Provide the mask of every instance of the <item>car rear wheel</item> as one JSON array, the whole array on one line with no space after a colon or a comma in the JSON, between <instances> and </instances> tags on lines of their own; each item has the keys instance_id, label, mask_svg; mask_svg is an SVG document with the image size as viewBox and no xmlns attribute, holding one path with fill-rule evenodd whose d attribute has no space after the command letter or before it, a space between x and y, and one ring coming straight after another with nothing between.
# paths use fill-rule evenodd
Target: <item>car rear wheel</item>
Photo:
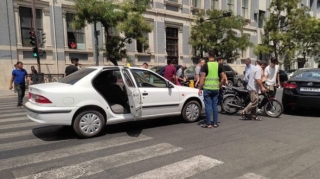
<instances>
[{"instance_id":1,"label":"car rear wheel","mask_svg":"<svg viewBox=\"0 0 320 179\"><path fill-rule=\"evenodd\" d=\"M196 101L189 101L184 107L182 111L182 115L183 119L187 122L194 122L198 120L201 114L201 109L200 104Z\"/></svg>"},{"instance_id":2,"label":"car rear wheel","mask_svg":"<svg viewBox=\"0 0 320 179\"><path fill-rule=\"evenodd\" d=\"M83 138L88 138L93 137L99 134L103 129L105 125L105 119L103 115L99 112L95 110L86 110L84 111L79 113L76 117L73 123L73 126L74 130L77 134L79 136Z\"/></svg>"}]
</instances>

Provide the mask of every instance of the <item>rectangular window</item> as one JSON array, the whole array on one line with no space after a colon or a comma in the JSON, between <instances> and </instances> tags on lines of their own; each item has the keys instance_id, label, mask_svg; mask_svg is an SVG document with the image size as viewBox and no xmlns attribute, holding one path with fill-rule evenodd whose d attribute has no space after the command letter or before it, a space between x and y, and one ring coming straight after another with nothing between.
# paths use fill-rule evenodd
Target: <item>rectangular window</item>
<instances>
[{"instance_id":1,"label":"rectangular window","mask_svg":"<svg viewBox=\"0 0 320 179\"><path fill-rule=\"evenodd\" d=\"M72 23L75 17L75 15L70 13L66 13L66 17L67 31L68 45L70 49L82 49L80 50L86 49L85 42L85 30L84 28L77 30L73 28Z\"/></svg>"},{"instance_id":2,"label":"rectangular window","mask_svg":"<svg viewBox=\"0 0 320 179\"><path fill-rule=\"evenodd\" d=\"M146 51L148 49L145 49L144 44L143 46L143 42L142 44L137 38L136 43L137 51L140 53L142 53ZM148 39L147 40L147 44L149 44L149 42L148 33L145 33L143 34L144 38Z\"/></svg>"},{"instance_id":3,"label":"rectangular window","mask_svg":"<svg viewBox=\"0 0 320 179\"><path fill-rule=\"evenodd\" d=\"M233 11L234 11L234 0L228 0L227 7L228 5L228 10Z\"/></svg>"},{"instance_id":4,"label":"rectangular window","mask_svg":"<svg viewBox=\"0 0 320 179\"><path fill-rule=\"evenodd\" d=\"M242 16L247 19L249 18L248 7L248 0L242 0Z\"/></svg>"},{"instance_id":5,"label":"rectangular window","mask_svg":"<svg viewBox=\"0 0 320 179\"><path fill-rule=\"evenodd\" d=\"M218 10L219 8L219 0L211 0L211 9L214 10Z\"/></svg>"},{"instance_id":6,"label":"rectangular window","mask_svg":"<svg viewBox=\"0 0 320 179\"><path fill-rule=\"evenodd\" d=\"M166 30L166 50L168 57L167 55L167 60L176 60L178 63L178 28L171 28L167 27Z\"/></svg>"},{"instance_id":7,"label":"rectangular window","mask_svg":"<svg viewBox=\"0 0 320 179\"><path fill-rule=\"evenodd\" d=\"M312 8L314 0L310 0L309 4L310 8Z\"/></svg>"},{"instance_id":8,"label":"rectangular window","mask_svg":"<svg viewBox=\"0 0 320 179\"><path fill-rule=\"evenodd\" d=\"M259 11L259 12L258 27L261 28L265 27L264 26L264 23L265 11Z\"/></svg>"},{"instance_id":9,"label":"rectangular window","mask_svg":"<svg viewBox=\"0 0 320 179\"><path fill-rule=\"evenodd\" d=\"M22 44L24 46L31 46L30 41L30 37L29 32L32 31L33 31L33 24L32 9L27 7L19 7L20 23L21 30ZM43 31L42 12L42 10L40 9L36 9L36 18L37 30L39 31ZM38 41L39 43L39 38Z\"/></svg>"},{"instance_id":10,"label":"rectangular window","mask_svg":"<svg viewBox=\"0 0 320 179\"><path fill-rule=\"evenodd\" d=\"M192 6L196 8L201 8L201 0L192 0Z\"/></svg>"}]
</instances>

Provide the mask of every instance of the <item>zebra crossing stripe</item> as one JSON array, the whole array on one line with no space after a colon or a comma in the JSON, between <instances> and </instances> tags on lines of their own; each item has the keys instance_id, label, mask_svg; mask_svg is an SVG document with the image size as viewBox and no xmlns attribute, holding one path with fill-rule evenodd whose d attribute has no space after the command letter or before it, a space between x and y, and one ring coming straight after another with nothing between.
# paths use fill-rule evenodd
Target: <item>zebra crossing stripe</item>
<instances>
[{"instance_id":1,"label":"zebra crossing stripe","mask_svg":"<svg viewBox=\"0 0 320 179\"><path fill-rule=\"evenodd\" d=\"M18 179L49 178L61 178L59 179L66 178L64 179L72 178L87 177L104 171L109 169L141 161L173 153L181 150L182 148L174 146L170 144L166 143L162 143L160 144L154 145L143 148L137 149L116 154L109 156L99 158L88 161L75 165L67 166L50 170L44 171L37 174L23 177Z\"/></svg>"},{"instance_id":2,"label":"zebra crossing stripe","mask_svg":"<svg viewBox=\"0 0 320 179\"><path fill-rule=\"evenodd\" d=\"M84 144L79 145L71 147L59 149L43 152L31 154L25 156L21 156L5 159L0 161L0 170L4 170L36 163L59 159L66 157L85 153L87 152L99 150L108 148L137 142L152 139L151 137L148 137L144 135L140 135L139 137L128 137L128 136L111 139L108 139L90 143Z\"/></svg>"},{"instance_id":3,"label":"zebra crossing stripe","mask_svg":"<svg viewBox=\"0 0 320 179\"><path fill-rule=\"evenodd\" d=\"M23 117L11 118L4 119L0 119L0 124L1 126L2 124L1 123L4 123L16 121L21 121L25 122L28 121L32 121L28 118L27 117L27 116Z\"/></svg>"},{"instance_id":4,"label":"zebra crossing stripe","mask_svg":"<svg viewBox=\"0 0 320 179\"><path fill-rule=\"evenodd\" d=\"M29 121L31 122L20 123L16 124L12 124L0 125L0 130L7 129L11 129L23 127L35 127L40 126L40 124L33 122Z\"/></svg>"},{"instance_id":5,"label":"zebra crossing stripe","mask_svg":"<svg viewBox=\"0 0 320 179\"><path fill-rule=\"evenodd\" d=\"M69 140L52 141L48 141L37 139L30 139L32 140L27 140L15 142L9 143L4 145L0 145L0 152L10 150L20 149L25 148L37 146L42 146L48 144L52 144L60 142L68 141Z\"/></svg>"},{"instance_id":6,"label":"zebra crossing stripe","mask_svg":"<svg viewBox=\"0 0 320 179\"><path fill-rule=\"evenodd\" d=\"M18 116L27 115L27 113L25 112L18 112L20 113L8 114L0 114L0 120L2 118L9 117Z\"/></svg>"},{"instance_id":7,"label":"zebra crossing stripe","mask_svg":"<svg viewBox=\"0 0 320 179\"><path fill-rule=\"evenodd\" d=\"M253 173L248 173L244 175L236 179L269 179L267 178Z\"/></svg>"},{"instance_id":8,"label":"zebra crossing stripe","mask_svg":"<svg viewBox=\"0 0 320 179\"><path fill-rule=\"evenodd\" d=\"M0 111L3 112L13 112L11 113L18 112L24 112L25 110L26 109L16 107L14 106L15 107L11 107L1 108L0 106Z\"/></svg>"},{"instance_id":9,"label":"zebra crossing stripe","mask_svg":"<svg viewBox=\"0 0 320 179\"><path fill-rule=\"evenodd\" d=\"M0 135L0 139L3 139L15 137L19 137L28 135L32 135L42 133L51 133L57 131L57 126L38 126L40 127L35 130L36 131L31 131L30 129L26 130L22 130L14 132L9 132L3 133Z\"/></svg>"},{"instance_id":10,"label":"zebra crossing stripe","mask_svg":"<svg viewBox=\"0 0 320 179\"><path fill-rule=\"evenodd\" d=\"M190 177L199 173L210 169L216 166L217 165L224 164L221 161L207 157L202 155L200 155L181 161L175 163L156 169L127 178L128 179L148 179L155 178L160 179L177 178L181 179Z\"/></svg>"}]
</instances>

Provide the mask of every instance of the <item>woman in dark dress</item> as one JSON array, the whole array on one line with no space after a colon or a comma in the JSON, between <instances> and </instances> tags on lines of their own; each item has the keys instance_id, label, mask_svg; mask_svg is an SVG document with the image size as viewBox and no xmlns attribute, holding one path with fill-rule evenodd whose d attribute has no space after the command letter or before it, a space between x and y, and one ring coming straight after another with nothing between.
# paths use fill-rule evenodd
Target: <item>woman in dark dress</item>
<instances>
[{"instance_id":1,"label":"woman in dark dress","mask_svg":"<svg viewBox=\"0 0 320 179\"><path fill-rule=\"evenodd\" d=\"M38 73L34 66L31 66L31 72L30 76L33 83L33 84L37 84L38 82Z\"/></svg>"}]
</instances>

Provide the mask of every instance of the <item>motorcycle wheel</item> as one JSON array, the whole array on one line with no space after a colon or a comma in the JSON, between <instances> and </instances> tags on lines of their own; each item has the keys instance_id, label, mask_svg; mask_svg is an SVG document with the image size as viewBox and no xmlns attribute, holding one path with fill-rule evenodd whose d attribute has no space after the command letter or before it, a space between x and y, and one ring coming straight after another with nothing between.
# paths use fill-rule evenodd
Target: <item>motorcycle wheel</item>
<instances>
[{"instance_id":1,"label":"motorcycle wheel","mask_svg":"<svg viewBox=\"0 0 320 179\"><path fill-rule=\"evenodd\" d=\"M270 99L269 98L270 102L267 102L264 106L264 108L263 106L265 112L267 116L274 118L276 118L280 116L283 112L283 106L278 100L274 99Z\"/></svg>"},{"instance_id":2,"label":"motorcycle wheel","mask_svg":"<svg viewBox=\"0 0 320 179\"><path fill-rule=\"evenodd\" d=\"M241 103L239 98L237 97L234 96L236 95L228 95L224 97L223 102L223 107L226 113L229 114L235 114L241 109L234 107L228 106L229 103L237 105L240 105Z\"/></svg>"}]
</instances>

